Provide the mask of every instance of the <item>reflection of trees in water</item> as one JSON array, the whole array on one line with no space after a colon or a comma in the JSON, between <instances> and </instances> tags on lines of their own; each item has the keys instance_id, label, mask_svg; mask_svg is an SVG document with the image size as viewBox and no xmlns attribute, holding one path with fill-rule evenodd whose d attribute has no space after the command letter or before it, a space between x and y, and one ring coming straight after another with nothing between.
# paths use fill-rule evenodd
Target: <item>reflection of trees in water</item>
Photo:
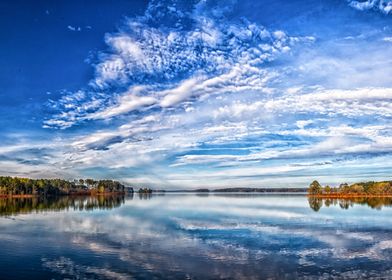
<instances>
[{"instance_id":1,"label":"reflection of trees in water","mask_svg":"<svg viewBox=\"0 0 392 280\"><path fill-rule=\"evenodd\" d=\"M107 196L68 196L46 197L16 198L4 198L0 199L0 216L4 216L28 213L34 212L55 211L66 210L87 211L97 209L111 209L119 206L124 203L125 200L123 195Z\"/></svg>"},{"instance_id":2,"label":"reflection of trees in water","mask_svg":"<svg viewBox=\"0 0 392 280\"><path fill-rule=\"evenodd\" d=\"M138 192L139 199L142 200L148 200L155 196L155 197L158 196L165 196L165 193L163 192Z\"/></svg>"},{"instance_id":3,"label":"reflection of trees in water","mask_svg":"<svg viewBox=\"0 0 392 280\"><path fill-rule=\"evenodd\" d=\"M340 207L340 208L345 209L350 209L348 208L353 207L354 203L351 200L347 199L340 199L338 203Z\"/></svg>"},{"instance_id":4,"label":"reflection of trees in water","mask_svg":"<svg viewBox=\"0 0 392 280\"><path fill-rule=\"evenodd\" d=\"M308 201L309 203L310 208L311 208L316 212L318 212L320 208L321 208L323 204L323 200L321 198L313 197L309 197Z\"/></svg>"},{"instance_id":5,"label":"reflection of trees in water","mask_svg":"<svg viewBox=\"0 0 392 280\"><path fill-rule=\"evenodd\" d=\"M140 192L138 193L139 197L140 200L144 200L151 199L152 195L152 193L146 192Z\"/></svg>"},{"instance_id":6,"label":"reflection of trees in water","mask_svg":"<svg viewBox=\"0 0 392 280\"><path fill-rule=\"evenodd\" d=\"M348 209L352 207L357 204L360 205L366 205L374 209L378 209L379 211L383 207L392 207L392 197L368 197L346 198L325 198L309 197L308 200L310 208L317 212L323 205L327 207L334 205L334 206L339 205L340 208L344 209Z\"/></svg>"}]
</instances>

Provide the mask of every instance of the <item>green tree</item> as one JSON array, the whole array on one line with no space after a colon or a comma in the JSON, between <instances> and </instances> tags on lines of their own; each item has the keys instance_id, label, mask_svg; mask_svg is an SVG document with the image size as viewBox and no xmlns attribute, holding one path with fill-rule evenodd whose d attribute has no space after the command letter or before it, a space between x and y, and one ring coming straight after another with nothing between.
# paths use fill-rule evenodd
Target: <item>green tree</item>
<instances>
[{"instance_id":1,"label":"green tree","mask_svg":"<svg viewBox=\"0 0 392 280\"><path fill-rule=\"evenodd\" d=\"M316 180L315 180L309 185L308 192L309 194L313 195L322 194L322 187L318 181Z\"/></svg>"}]
</instances>

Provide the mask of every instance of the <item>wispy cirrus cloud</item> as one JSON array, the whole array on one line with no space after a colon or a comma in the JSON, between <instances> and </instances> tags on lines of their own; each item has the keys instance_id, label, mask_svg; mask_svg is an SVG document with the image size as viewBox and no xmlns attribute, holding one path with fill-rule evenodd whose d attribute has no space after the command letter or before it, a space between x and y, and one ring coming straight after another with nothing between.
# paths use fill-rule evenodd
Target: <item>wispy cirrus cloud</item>
<instances>
[{"instance_id":1,"label":"wispy cirrus cloud","mask_svg":"<svg viewBox=\"0 0 392 280\"><path fill-rule=\"evenodd\" d=\"M166 11L173 17L171 21L156 25L157 18L164 16L158 1L152 1L144 16L128 19L116 34L106 34L106 42L109 48L108 52L101 53L95 68L95 77L88 88L75 93L66 94L59 100L51 104L58 113L44 123L46 127L66 128L85 120L122 115L152 105L159 109L177 107L187 100L197 99L210 94L221 94L227 92L262 89L271 76L264 68L266 63L287 52L298 43L312 43L315 39L311 37L293 37L280 30L270 31L262 26L243 19L229 20L230 10L205 2L200 2L194 5L185 5L182 10L175 8ZM141 93L137 96L130 92L136 88Z\"/></svg>"},{"instance_id":2,"label":"wispy cirrus cloud","mask_svg":"<svg viewBox=\"0 0 392 280\"><path fill-rule=\"evenodd\" d=\"M342 90L338 89L328 90L320 88L314 89L303 89L300 94L297 93L287 94L273 98L269 96L256 102L245 103L239 102L232 103L230 106L224 106L219 108L213 112L214 116L218 118L224 116L231 118L239 117L246 115L256 114L261 111L273 113L282 112L286 113L290 112L293 114L306 113L316 115L328 115L354 116L369 115L374 116L378 115L391 118L392 114L390 103L392 96L392 88L364 88L348 90Z\"/></svg>"}]
</instances>

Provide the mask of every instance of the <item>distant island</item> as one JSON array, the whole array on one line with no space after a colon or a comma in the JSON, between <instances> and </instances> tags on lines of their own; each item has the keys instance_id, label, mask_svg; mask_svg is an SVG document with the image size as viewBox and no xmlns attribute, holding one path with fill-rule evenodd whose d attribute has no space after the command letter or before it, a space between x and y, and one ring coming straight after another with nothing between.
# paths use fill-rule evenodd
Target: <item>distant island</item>
<instances>
[{"instance_id":1,"label":"distant island","mask_svg":"<svg viewBox=\"0 0 392 280\"><path fill-rule=\"evenodd\" d=\"M392 181L384 181L376 182L372 181L355 183L350 185L346 183L340 184L339 187L331 187L327 185L323 187L319 182L315 180L309 186L307 191L309 196L324 198L342 198L365 197L385 197L392 196Z\"/></svg>"},{"instance_id":2,"label":"distant island","mask_svg":"<svg viewBox=\"0 0 392 280\"><path fill-rule=\"evenodd\" d=\"M33 179L25 178L0 176L0 197L22 197L45 196L74 195L93 195L116 194L124 194L127 192L133 192L133 188L126 188L124 185L117 181L111 180L104 180L82 179L71 181L60 179Z\"/></svg>"}]
</instances>

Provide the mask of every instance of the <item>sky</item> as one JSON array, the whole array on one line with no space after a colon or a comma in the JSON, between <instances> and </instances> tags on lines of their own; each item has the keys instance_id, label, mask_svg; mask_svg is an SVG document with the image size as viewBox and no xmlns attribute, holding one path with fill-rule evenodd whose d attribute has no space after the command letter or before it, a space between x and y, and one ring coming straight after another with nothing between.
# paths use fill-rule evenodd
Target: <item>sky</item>
<instances>
[{"instance_id":1,"label":"sky","mask_svg":"<svg viewBox=\"0 0 392 280\"><path fill-rule=\"evenodd\" d=\"M0 1L0 174L36 178L76 178L115 179L130 185L169 189L217 188L224 187L305 187L315 178L323 184L337 185L343 182L391 179L392 165L392 0L266 1L157 0L145 1L104 0L94 1L32 1Z\"/></svg>"}]
</instances>

